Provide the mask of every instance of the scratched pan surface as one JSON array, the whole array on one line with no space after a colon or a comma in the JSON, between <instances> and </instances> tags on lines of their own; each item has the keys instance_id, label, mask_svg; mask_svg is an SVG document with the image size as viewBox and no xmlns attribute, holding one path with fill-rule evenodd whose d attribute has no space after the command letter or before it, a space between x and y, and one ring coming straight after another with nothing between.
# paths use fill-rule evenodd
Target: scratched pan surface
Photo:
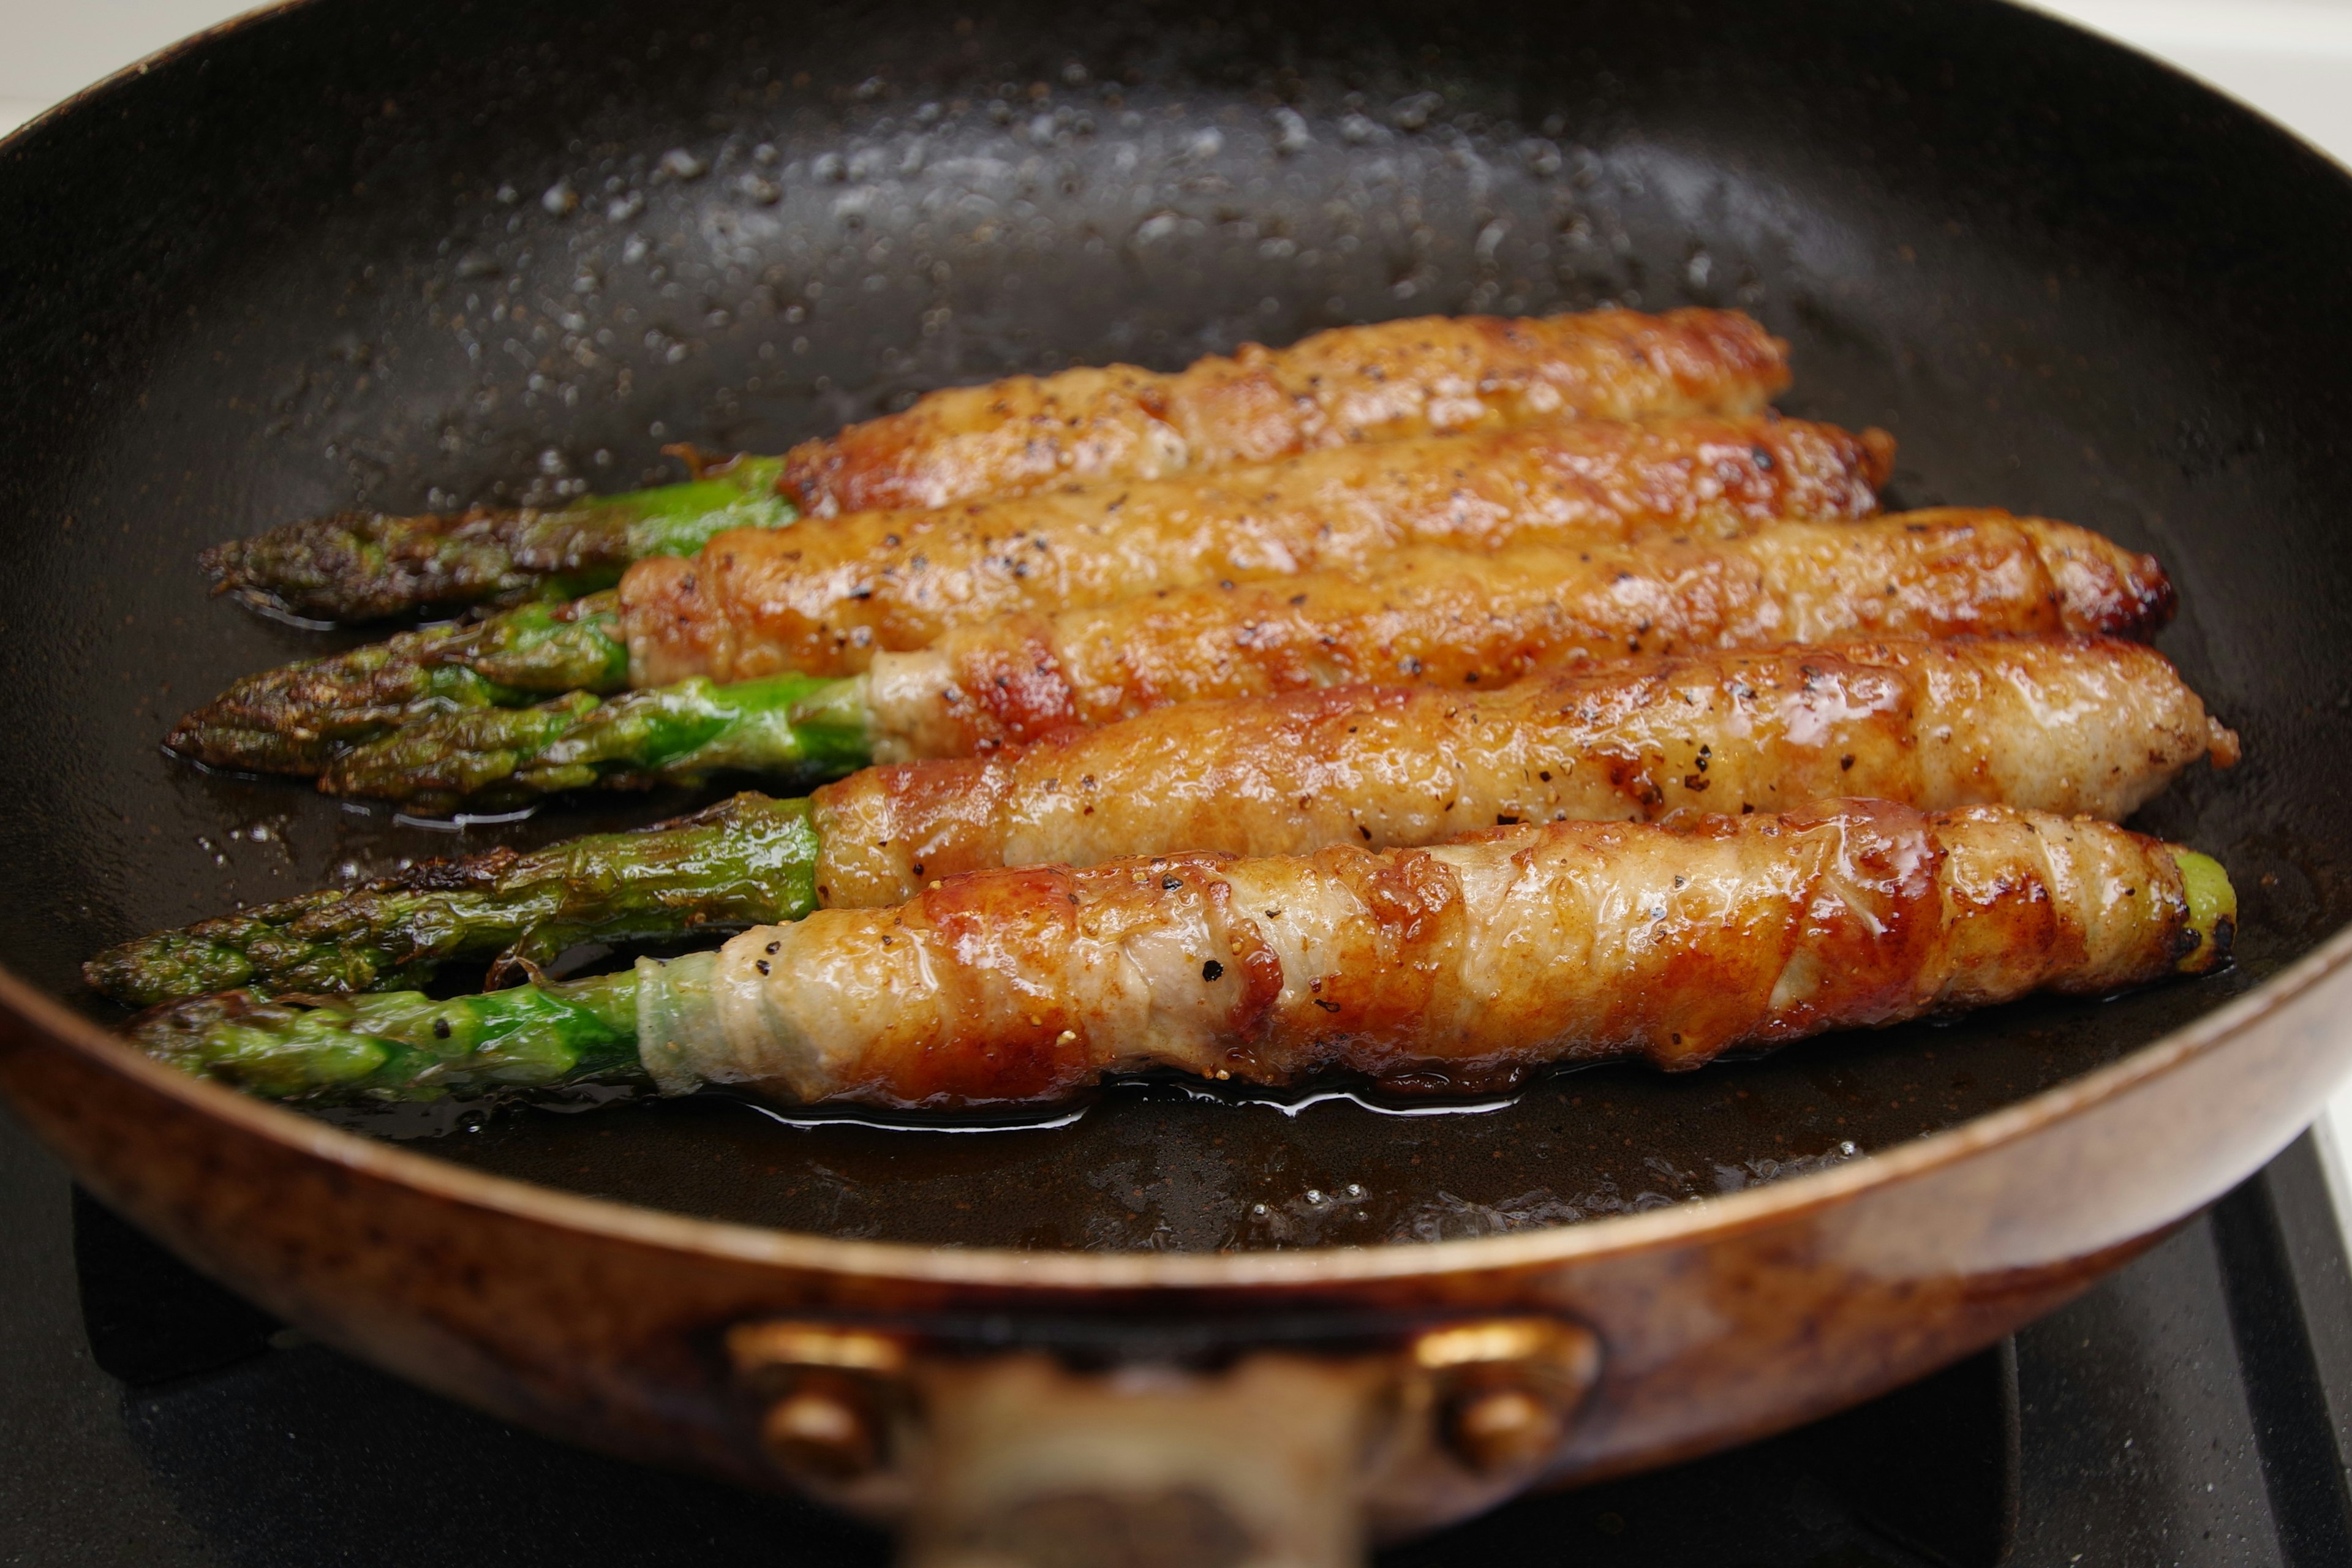
<instances>
[{"instance_id":1,"label":"scratched pan surface","mask_svg":"<svg viewBox=\"0 0 2352 1568\"><path fill-rule=\"evenodd\" d=\"M276 782L204 775L158 752L167 719L240 675L335 643L205 599L192 561L200 546L254 527L354 503L403 509L652 479L666 441L772 450L948 384L1118 358L1172 368L1200 354L1394 314L1703 304L1745 307L1794 343L1793 413L1889 426L1903 441L1894 503L1986 502L2062 516L2162 553L2184 603L2163 645L2247 744L2235 773L2193 773L2140 823L2221 856L2244 900L2239 967L2227 976L2103 1003L2019 1005L1955 1025L1835 1037L1680 1078L1618 1067L1553 1079L1485 1113L1402 1117L1340 1098L1287 1109L1122 1089L1066 1126L972 1134L787 1124L730 1100L374 1121L373 1130L464 1163L680 1211L848 1236L1046 1247L1207 1249L1433 1238L1565 1223L1748 1184L1954 1125L2116 1058L2264 978L2352 916L2342 759L2352 738L2352 561L2337 520L2352 316L2337 304L2352 188L2315 153L2176 76L2024 12L1961 4L1502 5L1456 21L1441 7L1347 4L855 5L317 0L237 27L21 135L0 153L0 655L2 953L8 967L103 1017L76 979L80 958L128 934L422 857L652 819L688 796L558 803L529 823L432 832Z\"/></svg>"}]
</instances>

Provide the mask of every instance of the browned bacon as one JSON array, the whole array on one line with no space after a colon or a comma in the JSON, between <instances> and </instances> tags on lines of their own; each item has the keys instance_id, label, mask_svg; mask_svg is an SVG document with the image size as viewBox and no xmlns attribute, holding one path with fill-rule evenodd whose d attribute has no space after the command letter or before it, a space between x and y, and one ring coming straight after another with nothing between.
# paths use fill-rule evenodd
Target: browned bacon
<instances>
[{"instance_id":1,"label":"browned bacon","mask_svg":"<svg viewBox=\"0 0 2352 1568\"><path fill-rule=\"evenodd\" d=\"M1245 344L1234 357L1210 356L1174 374L1115 364L930 393L904 412L866 421L788 453L782 489L813 514L943 506L985 496L1014 495L1075 480L1155 479L1275 459L1326 447L1434 434L1490 430L1566 416L1619 418L1657 414L1753 414L1789 382L1785 345L1740 312L1686 308L1657 316L1612 310L1535 319L1421 318L1327 331L1280 351Z\"/></svg>"}]
</instances>

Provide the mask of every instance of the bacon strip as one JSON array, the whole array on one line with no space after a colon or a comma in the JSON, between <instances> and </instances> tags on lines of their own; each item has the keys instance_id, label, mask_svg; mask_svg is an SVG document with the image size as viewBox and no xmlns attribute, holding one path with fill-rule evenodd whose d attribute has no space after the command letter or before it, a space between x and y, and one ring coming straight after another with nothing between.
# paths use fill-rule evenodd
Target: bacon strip
<instances>
[{"instance_id":1,"label":"bacon strip","mask_svg":"<svg viewBox=\"0 0 2352 1568\"><path fill-rule=\"evenodd\" d=\"M1958 510L1904 514L1856 524L1783 524L1739 540L1515 549L1486 556L1445 550L1401 551L1361 576L1335 573L1168 593L1051 616L1014 616L955 631L919 653L877 655L866 680L877 761L968 755L993 745L1036 741L1071 724L1102 725L1176 701L1267 694L1363 681L1493 688L1567 660L1620 655L1749 648L1873 637L1913 637L2056 633L2150 634L2170 616L2174 591L2158 563L2066 523Z\"/></svg>"},{"instance_id":2,"label":"bacon strip","mask_svg":"<svg viewBox=\"0 0 2352 1568\"><path fill-rule=\"evenodd\" d=\"M1117 364L931 393L908 408L792 449L780 488L813 514L942 506L981 497L1019 494L1073 480L1155 479L1277 458L1339 444L1494 429L1566 416L1622 418L1653 414L1753 414L1789 382L1785 344L1742 313L1688 308L1654 316L1612 310L1536 319L1421 318L1325 331L1277 351L1249 343L1232 357L1210 356L1174 374Z\"/></svg>"},{"instance_id":3,"label":"bacon strip","mask_svg":"<svg viewBox=\"0 0 2352 1568\"><path fill-rule=\"evenodd\" d=\"M2105 825L1990 806L1932 816L1884 802L1839 801L1782 816L1706 816L1667 826L1575 823L1502 828L1436 848L1243 859L1204 854L984 872L944 881L890 910L824 910L797 925L757 928L730 941L710 968L682 968L672 986L651 960L640 965L640 1048L665 1084L744 1083L781 1098L940 1109L1060 1099L1107 1074L1159 1068L1276 1085L1328 1068L1452 1090L1494 1085L1549 1063L1628 1055L1688 1069L1726 1050L2000 1002L2039 989L2097 994L2209 962L2179 871L2168 847Z\"/></svg>"},{"instance_id":4,"label":"bacon strip","mask_svg":"<svg viewBox=\"0 0 2352 1568\"><path fill-rule=\"evenodd\" d=\"M2111 637L1866 643L1761 653L1634 658L1538 675L1494 691L1372 685L1181 705L984 757L870 768L814 793L818 899L835 907L898 903L943 878L993 867L1208 850L1252 856L1307 854L1330 846L1415 847L1498 823L1657 818L1677 810L1769 811L1839 795L1878 796L1929 810L1993 803L2120 820L2202 754L2233 763L2237 745L2158 652Z\"/></svg>"},{"instance_id":5,"label":"bacon strip","mask_svg":"<svg viewBox=\"0 0 2352 1568\"><path fill-rule=\"evenodd\" d=\"M1347 447L1211 476L1078 487L928 513L858 511L814 527L724 532L695 558L639 561L625 576L620 596L635 686L662 685L699 674L731 681L790 668L815 675L861 671L877 651L921 648L949 629L1011 613L1052 613L1170 588L1365 567L1400 546L1439 545L1486 551L1525 542L1582 543L1663 532L1732 537L1784 518L1839 520L1870 515L1893 457L1891 437L1788 420L1688 417L1643 424L1556 420L1507 431Z\"/></svg>"}]
</instances>

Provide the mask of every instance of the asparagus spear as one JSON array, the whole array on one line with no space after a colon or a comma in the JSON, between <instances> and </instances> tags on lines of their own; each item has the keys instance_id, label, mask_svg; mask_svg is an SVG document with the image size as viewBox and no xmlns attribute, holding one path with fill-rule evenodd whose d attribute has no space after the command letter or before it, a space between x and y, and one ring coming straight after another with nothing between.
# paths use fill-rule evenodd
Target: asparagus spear
<instances>
[{"instance_id":1,"label":"asparagus spear","mask_svg":"<svg viewBox=\"0 0 2352 1568\"><path fill-rule=\"evenodd\" d=\"M862 680L817 679L790 672L722 686L703 678L605 700L578 690L530 708L473 707L410 725L338 756L322 773L319 786L327 793L396 800L424 811L449 811L462 805L509 806L552 793L593 787L646 787L657 783L697 783L724 769L821 779L852 771L871 760Z\"/></svg>"},{"instance_id":2,"label":"asparagus spear","mask_svg":"<svg viewBox=\"0 0 2352 1568\"><path fill-rule=\"evenodd\" d=\"M260 999L243 990L200 997L145 1015L132 1026L132 1036L151 1056L188 1071L218 1079L269 1099L337 1101L437 1099L447 1093L554 1087L588 1081L647 1082L637 1051L637 976L625 973L570 983L542 983L438 1002L413 990L337 998Z\"/></svg>"},{"instance_id":3,"label":"asparagus spear","mask_svg":"<svg viewBox=\"0 0 2352 1568\"><path fill-rule=\"evenodd\" d=\"M806 805L818 900L838 908L896 903L936 878L1015 863L1086 863L1192 848L1244 854L1308 853L1338 844L1426 845L1483 822L1662 816L1700 805L1725 811L1854 792L1941 810L1985 801L2119 821L2201 753L2229 766L2238 747L2158 654L2140 644L2043 637L1949 644L1875 642L1744 654L1643 659L1542 674L1482 693L1370 686L1170 707L982 758L869 769L816 791ZM767 858L779 814L802 810L746 795L712 814L521 861L509 850L421 868L390 887L301 898L120 948L86 970L94 985L140 1005L234 984L305 992L414 984L399 966L421 956L487 958L509 943L532 957L589 937L671 933L676 919L646 926L646 899L671 918L708 889L713 920L743 924L788 919L775 876L808 877L799 859ZM533 944L514 923L545 915L562 931ZM434 900L376 895L431 889Z\"/></svg>"},{"instance_id":4,"label":"asparagus spear","mask_svg":"<svg viewBox=\"0 0 2352 1568\"><path fill-rule=\"evenodd\" d=\"M681 1061L730 1048L735 1028L717 1005L726 955L702 952L666 963L643 958L628 972L576 982L530 984L494 993L437 1002L415 991L347 997L259 999L245 990L198 997L150 1011L130 1026L132 1040L158 1059L269 1098L329 1102L435 1099L450 1092L550 1089L587 1081L656 1083L667 1092L694 1088L698 1077ZM2137 978L2211 972L2228 960L2237 915L2234 892L2220 863L2178 846L2149 846L2151 856L2169 856L2178 871L2187 916L2175 946L2160 951ZM2101 920L2162 921L2153 899L2110 901ZM1776 1041L1828 1026L1891 1022L1883 1008L1849 1018L1819 1017L1799 1029L1767 1032ZM871 1006L847 1023L854 1031L887 1026L892 1009ZM2055 959L2035 984L2066 985L2065 963ZM826 1070L856 1079L860 1063L826 1061Z\"/></svg>"},{"instance_id":5,"label":"asparagus spear","mask_svg":"<svg viewBox=\"0 0 2352 1568\"><path fill-rule=\"evenodd\" d=\"M631 570L626 592L637 672L651 685L695 673L733 677L688 647L740 611L752 668L851 674L873 647L913 648L948 629L1024 607L1053 611L1182 584L1262 577L1284 561L1352 571L1385 559L1400 541L1486 551L1504 543L1621 539L1663 526L1714 537L1749 531L1778 517L1849 518L1869 510L1890 449L1880 440L1797 422L1686 418L1655 426L1554 421L1526 430L1313 452L1293 466L1249 469L1219 485L1197 478L1001 498L923 520L877 512L832 519L821 529L751 534L703 561L647 560ZM199 760L242 767L288 765L315 749L270 742L269 730L347 736L345 693L310 673L257 677L183 728L184 748ZM425 647L407 642L369 656L364 710L409 700L428 676L415 665L469 666L492 685L517 684L462 641L440 637ZM502 692L468 690L458 706L514 706ZM784 547L781 558L744 548L762 537Z\"/></svg>"},{"instance_id":6,"label":"asparagus spear","mask_svg":"<svg viewBox=\"0 0 2352 1568\"><path fill-rule=\"evenodd\" d=\"M534 594L561 598L614 584L629 563L652 555L692 555L716 533L730 528L775 528L794 521L798 511L777 489L783 459L745 456L722 464L701 465L691 481L542 509L475 507L460 513L412 516L347 512L302 521L205 551L201 563L220 592L233 592L255 605L303 616L363 621L436 604L469 604Z\"/></svg>"},{"instance_id":7,"label":"asparagus spear","mask_svg":"<svg viewBox=\"0 0 2352 1568\"><path fill-rule=\"evenodd\" d=\"M274 668L241 680L211 703L184 717L166 738L168 748L210 764L248 771L317 774L341 751L425 719L488 709L518 709L550 692L608 693L626 689L629 657L619 632L616 595L607 591L568 604L532 603L474 622L423 628L339 655Z\"/></svg>"},{"instance_id":8,"label":"asparagus spear","mask_svg":"<svg viewBox=\"0 0 2352 1568\"><path fill-rule=\"evenodd\" d=\"M267 992L342 992L424 984L446 962L492 955L491 984L549 962L575 942L675 939L698 930L793 921L814 910L818 839L808 802L746 794L691 816L635 831L583 837L526 855L503 847L465 859L431 861L354 889L316 892L121 944L92 959L83 970L90 985L121 1003L142 1006L247 984Z\"/></svg>"},{"instance_id":9,"label":"asparagus spear","mask_svg":"<svg viewBox=\"0 0 2352 1568\"><path fill-rule=\"evenodd\" d=\"M1117 482L1266 461L1342 440L1379 441L1577 416L1601 419L1704 414L1753 416L1789 381L1785 347L1741 313L1685 309L1652 317L1616 310L1538 319L1428 318L1338 329L1276 352L1248 345L1234 359L1213 355L1171 375L1118 364L935 392L908 408L798 446L782 458L739 458L732 468L697 468L697 480L738 482L757 506L719 526L773 526L782 494L820 517L859 510L941 507L986 496L1024 494L1078 480ZM262 604L349 619L516 594L548 574L602 583L646 552L692 553L709 500L690 486L547 510L478 509L454 517L334 516L216 549L205 560L223 585Z\"/></svg>"}]
</instances>

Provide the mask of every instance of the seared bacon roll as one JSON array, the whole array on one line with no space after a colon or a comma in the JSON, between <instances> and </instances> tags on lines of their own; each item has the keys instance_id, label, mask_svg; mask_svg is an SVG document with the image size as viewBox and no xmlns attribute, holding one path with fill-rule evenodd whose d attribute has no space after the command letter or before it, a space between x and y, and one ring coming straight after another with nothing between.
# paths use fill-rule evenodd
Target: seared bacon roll
<instances>
[{"instance_id":1,"label":"seared bacon roll","mask_svg":"<svg viewBox=\"0 0 2352 1568\"><path fill-rule=\"evenodd\" d=\"M878 761L968 755L993 745L1034 741L1072 724L1100 725L1176 701L1265 694L1364 681L1493 688L1564 660L1615 655L1750 648L1870 637L1913 637L2056 633L2150 634L2169 617L2174 593L2159 564L2084 529L2000 512L1946 510L1846 524L1783 524L1741 539L1702 542L1662 540L1576 549L1526 547L1487 555L1429 549L1397 552L1361 574L1323 572L1280 580L1170 592L1057 615L1015 616L956 630L920 652L877 655L863 683L872 756Z\"/></svg>"},{"instance_id":2,"label":"seared bacon roll","mask_svg":"<svg viewBox=\"0 0 2352 1568\"><path fill-rule=\"evenodd\" d=\"M1797 421L1705 416L1638 423L1551 421L1504 431L1351 446L1209 476L1077 486L926 513L861 511L811 527L722 532L695 557L641 560L624 577L620 598L634 687L659 686L698 674L730 681L788 668L812 674L852 674L879 651L922 647L949 629L1011 613L1053 613L1160 590L1370 566L1400 546L1435 545L1486 551L1523 543L1582 544L1663 532L1712 538L1734 536L1785 518L1835 520L1870 516L1892 458L1892 438Z\"/></svg>"},{"instance_id":3,"label":"seared bacon roll","mask_svg":"<svg viewBox=\"0 0 2352 1568\"><path fill-rule=\"evenodd\" d=\"M946 876L1009 864L1097 861L1194 848L1252 855L1302 854L1335 845L1418 847L1492 822L1655 817L1694 806L1748 813L1853 792L1929 808L1993 803L2121 818L2202 752L2228 766L2237 744L2156 651L2119 639L2062 637L1947 643L1869 643L1747 654L1633 658L1542 674L1496 690L1369 686L1182 705L986 757L866 769L799 802L745 794L701 814L638 831L426 863L361 888L309 893L121 945L86 966L93 985L142 1006L232 985L320 994L421 982L450 961L481 959L509 977L582 942L673 938L705 927L779 922L820 907L896 904Z\"/></svg>"},{"instance_id":4,"label":"seared bacon roll","mask_svg":"<svg viewBox=\"0 0 2352 1568\"><path fill-rule=\"evenodd\" d=\"M1631 1056L1682 1070L1727 1050L2000 1003L2039 990L2097 994L2216 963L2229 937L2226 880L2210 860L2107 825L1990 805L1931 816L1889 803L1842 800L1780 815L1698 816L1666 825L1569 823L1498 828L1433 848L1247 858L1200 854L980 872L941 882L893 909L821 910L797 924L752 928L715 954L636 967L637 1053L665 1089L738 1083L781 1100L940 1109L1059 1100L1107 1075L1156 1069L1276 1085L1328 1068L1456 1089L1492 1085L1556 1062Z\"/></svg>"},{"instance_id":5,"label":"seared bacon roll","mask_svg":"<svg viewBox=\"0 0 2352 1568\"><path fill-rule=\"evenodd\" d=\"M371 1100L647 1079L667 1093L731 1083L790 1102L845 1101L939 1110L1061 1100L1107 1074L1158 1069L1274 1085L1334 1068L1427 1090L1489 1089L1556 1063L1633 1055L1680 1070L1730 1049L1999 1003L2038 989L2091 994L2214 967L2227 956L2237 910L2226 873L2210 858L2102 824L1988 805L1933 816L1885 802L1840 800L1782 815L1696 816L1660 825L1570 823L1500 828L1434 848L1244 859L1202 854L987 871L949 879L891 909L818 910L798 924L753 927L722 949L612 974L440 1000L419 992L266 999L243 989L190 998L142 1015L131 1032L156 1058L278 1098Z\"/></svg>"},{"instance_id":6,"label":"seared bacon roll","mask_svg":"<svg viewBox=\"0 0 2352 1568\"><path fill-rule=\"evenodd\" d=\"M1846 794L1880 797L1930 810L1992 803L2121 820L2201 755L2233 763L2238 744L2154 648L2116 638L2064 637L1865 643L1765 652L1636 658L1538 674L1493 691L1370 685L1180 705L983 757L870 768L814 794L817 898L829 905L896 903L941 878L1003 865L1076 863L1193 849L1257 856L1306 854L1333 845L1422 846L1486 826L1573 819L1654 819L1676 811L1767 812Z\"/></svg>"},{"instance_id":7,"label":"seared bacon roll","mask_svg":"<svg viewBox=\"0 0 2352 1568\"><path fill-rule=\"evenodd\" d=\"M1160 479L1271 460L1334 445L1500 428L1561 416L1622 418L1653 414L1753 414L1789 382L1785 345L1741 312L1687 308L1653 316L1616 309L1532 319L1420 318L1326 331L1280 351L1252 344L1170 374L1117 363L932 393L902 411L798 446L786 456L781 489L812 514L942 506L980 497L1018 494L1075 480Z\"/></svg>"}]
</instances>

